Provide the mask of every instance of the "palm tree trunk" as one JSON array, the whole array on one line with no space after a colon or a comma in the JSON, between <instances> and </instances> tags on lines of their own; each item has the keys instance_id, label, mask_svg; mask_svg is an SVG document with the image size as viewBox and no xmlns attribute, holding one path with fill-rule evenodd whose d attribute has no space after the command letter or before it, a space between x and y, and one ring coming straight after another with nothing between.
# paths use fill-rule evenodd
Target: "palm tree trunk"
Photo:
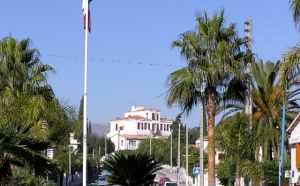
<instances>
[{"instance_id":1,"label":"palm tree trunk","mask_svg":"<svg viewBox=\"0 0 300 186\"><path fill-rule=\"evenodd\" d=\"M214 91L212 90L211 89L208 93L207 109L208 121L208 141L209 145L208 152L208 186L215 186L215 145L212 139L214 135L215 128L215 124L216 106L216 96Z\"/></svg>"}]
</instances>

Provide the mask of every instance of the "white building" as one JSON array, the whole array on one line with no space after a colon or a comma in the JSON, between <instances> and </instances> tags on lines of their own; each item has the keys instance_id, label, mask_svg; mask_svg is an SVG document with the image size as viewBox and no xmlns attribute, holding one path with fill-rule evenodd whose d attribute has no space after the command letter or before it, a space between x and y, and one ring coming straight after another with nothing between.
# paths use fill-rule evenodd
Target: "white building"
<instances>
[{"instance_id":1,"label":"white building","mask_svg":"<svg viewBox=\"0 0 300 186\"><path fill-rule=\"evenodd\" d=\"M291 169L293 172L294 173L291 181L291 184L299 184L300 182L300 124L299 126L300 118L300 113L299 113L288 128L286 132L290 133L289 143L291 146Z\"/></svg>"},{"instance_id":2,"label":"white building","mask_svg":"<svg viewBox=\"0 0 300 186\"><path fill-rule=\"evenodd\" d=\"M124 113L124 117L115 119L110 121L110 131L106 137L111 139L115 146L115 151L128 149L133 150L137 149L140 142L148 138L153 137L159 138L162 137L168 137L171 133L171 127L173 120L165 118L161 118L160 110L157 109L140 107L136 106L132 106L131 110Z\"/></svg>"}]
</instances>

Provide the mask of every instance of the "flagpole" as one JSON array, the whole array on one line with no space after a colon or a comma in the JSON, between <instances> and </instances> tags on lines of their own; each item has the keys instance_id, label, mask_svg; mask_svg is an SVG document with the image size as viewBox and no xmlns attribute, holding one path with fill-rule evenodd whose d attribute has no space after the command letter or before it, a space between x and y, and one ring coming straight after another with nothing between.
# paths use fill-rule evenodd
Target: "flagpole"
<instances>
[{"instance_id":1,"label":"flagpole","mask_svg":"<svg viewBox=\"0 0 300 186\"><path fill-rule=\"evenodd\" d=\"M89 8L89 1L87 0L85 0L86 15L85 18L85 55L84 74L84 102L83 121L83 186L86 186L87 180L87 72L88 46L88 38L89 20L89 12L88 14Z\"/></svg>"}]
</instances>

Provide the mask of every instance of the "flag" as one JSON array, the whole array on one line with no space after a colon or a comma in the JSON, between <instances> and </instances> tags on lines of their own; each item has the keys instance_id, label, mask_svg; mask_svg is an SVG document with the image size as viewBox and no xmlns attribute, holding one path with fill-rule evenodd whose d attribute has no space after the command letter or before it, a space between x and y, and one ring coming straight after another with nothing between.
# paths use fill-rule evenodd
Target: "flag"
<instances>
[{"instance_id":1,"label":"flag","mask_svg":"<svg viewBox=\"0 0 300 186\"><path fill-rule=\"evenodd\" d=\"M90 12L89 5L92 0L83 0L82 3L82 8L84 23L84 29L86 29L86 16L88 13L88 31L91 32L91 16Z\"/></svg>"}]
</instances>

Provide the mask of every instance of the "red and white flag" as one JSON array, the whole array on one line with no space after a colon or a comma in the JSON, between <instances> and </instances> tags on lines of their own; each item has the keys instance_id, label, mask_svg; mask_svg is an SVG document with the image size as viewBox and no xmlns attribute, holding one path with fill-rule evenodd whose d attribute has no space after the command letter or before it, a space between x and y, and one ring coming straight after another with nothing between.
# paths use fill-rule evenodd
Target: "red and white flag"
<instances>
[{"instance_id":1,"label":"red and white flag","mask_svg":"<svg viewBox=\"0 0 300 186\"><path fill-rule=\"evenodd\" d=\"M86 17L88 14L88 31L91 32L91 16L90 12L89 5L92 0L83 0L82 3L82 8L84 23L84 29L86 29Z\"/></svg>"}]
</instances>

